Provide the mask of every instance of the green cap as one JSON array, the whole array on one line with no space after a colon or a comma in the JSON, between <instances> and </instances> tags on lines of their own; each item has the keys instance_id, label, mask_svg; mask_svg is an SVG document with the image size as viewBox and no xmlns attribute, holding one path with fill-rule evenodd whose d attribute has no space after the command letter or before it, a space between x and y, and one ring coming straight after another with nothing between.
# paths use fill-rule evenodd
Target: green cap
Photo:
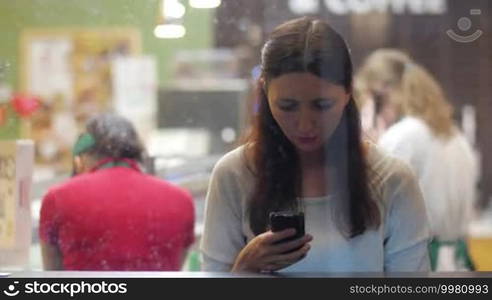
<instances>
[{"instance_id":1,"label":"green cap","mask_svg":"<svg viewBox=\"0 0 492 300\"><path fill-rule=\"evenodd\" d=\"M83 133L78 139L74 146L73 151L73 156L77 156L91 149L96 143L95 139L92 135L88 133Z\"/></svg>"}]
</instances>

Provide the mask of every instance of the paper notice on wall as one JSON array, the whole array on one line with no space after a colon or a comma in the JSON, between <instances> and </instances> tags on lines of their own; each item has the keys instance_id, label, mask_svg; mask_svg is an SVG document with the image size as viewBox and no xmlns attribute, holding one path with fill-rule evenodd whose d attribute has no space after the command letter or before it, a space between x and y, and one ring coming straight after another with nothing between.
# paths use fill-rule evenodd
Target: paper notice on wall
<instances>
[{"instance_id":1,"label":"paper notice on wall","mask_svg":"<svg viewBox=\"0 0 492 300\"><path fill-rule=\"evenodd\" d=\"M135 126L144 140L156 126L157 96L157 73L156 62L154 58L150 56L138 56L136 57L118 57L113 60L111 69L113 88L113 105L116 112L121 115L129 119Z\"/></svg>"},{"instance_id":2,"label":"paper notice on wall","mask_svg":"<svg viewBox=\"0 0 492 300\"><path fill-rule=\"evenodd\" d=\"M71 65L73 44L69 37L58 36L56 37L41 37L32 41L29 50L29 59L30 61L28 73L29 79L29 89L31 93L42 96L44 100L52 100L52 96L59 95L66 101L71 101L73 97L73 82Z\"/></svg>"},{"instance_id":3,"label":"paper notice on wall","mask_svg":"<svg viewBox=\"0 0 492 300\"><path fill-rule=\"evenodd\" d=\"M15 243L16 221L16 199L15 195L16 179L16 144L13 142L0 142L0 249L6 249L14 247Z\"/></svg>"}]
</instances>

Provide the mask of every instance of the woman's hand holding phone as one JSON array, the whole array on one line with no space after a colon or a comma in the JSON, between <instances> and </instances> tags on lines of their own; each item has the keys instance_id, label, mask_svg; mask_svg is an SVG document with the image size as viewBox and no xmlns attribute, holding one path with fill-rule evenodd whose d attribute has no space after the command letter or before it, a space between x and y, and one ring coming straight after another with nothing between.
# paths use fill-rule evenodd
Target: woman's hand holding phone
<instances>
[{"instance_id":1,"label":"woman's hand holding phone","mask_svg":"<svg viewBox=\"0 0 492 300\"><path fill-rule=\"evenodd\" d=\"M296 235L296 230L291 228L280 231L274 232L268 231L255 237L241 250L236 259L231 271L236 272L249 272L276 271L287 267L295 263L304 257L310 248L309 242L313 239L309 234L287 242L280 242Z\"/></svg>"}]
</instances>

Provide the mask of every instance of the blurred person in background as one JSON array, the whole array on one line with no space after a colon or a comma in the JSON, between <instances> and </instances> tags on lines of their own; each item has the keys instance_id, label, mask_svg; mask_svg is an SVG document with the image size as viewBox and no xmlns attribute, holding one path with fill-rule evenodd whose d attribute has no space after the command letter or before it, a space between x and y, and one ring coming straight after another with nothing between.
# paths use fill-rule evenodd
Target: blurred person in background
<instances>
[{"instance_id":1,"label":"blurred person in background","mask_svg":"<svg viewBox=\"0 0 492 300\"><path fill-rule=\"evenodd\" d=\"M391 92L401 84L401 78L405 64L411 62L411 58L406 54L398 50L385 48L373 52L365 59L354 80L354 88L355 98L361 112L361 120L364 132L370 140L376 142L382 133L386 131L388 127L398 120L400 113L397 107L391 104L390 100Z\"/></svg>"},{"instance_id":2,"label":"blurred person in background","mask_svg":"<svg viewBox=\"0 0 492 300\"><path fill-rule=\"evenodd\" d=\"M466 241L469 224L473 215L478 173L477 159L474 150L453 120L453 108L446 98L444 91L434 77L422 66L412 61L404 54L397 55L397 50L384 50L380 52L376 51L370 58L378 57L379 66L371 68L381 73L380 78L390 75L386 81L392 83L386 94L386 104L393 111L398 113L395 123L380 135L378 144L390 153L409 163L416 174L423 192L433 237L429 246L432 269L436 271L453 271L474 270L474 266L469 254ZM406 59L394 60L398 56ZM392 74L388 69L397 70Z\"/></svg>"},{"instance_id":3,"label":"blurred person in background","mask_svg":"<svg viewBox=\"0 0 492 300\"><path fill-rule=\"evenodd\" d=\"M74 176L66 182L51 188L42 201L39 231L44 268L50 270L165 270L176 271L181 269L187 250L194 240L194 205L191 195L186 191L157 178L143 173L140 169L144 153L144 149L134 128L128 120L114 114L101 114L89 120L84 133L80 135L74 147Z\"/></svg>"}]
</instances>

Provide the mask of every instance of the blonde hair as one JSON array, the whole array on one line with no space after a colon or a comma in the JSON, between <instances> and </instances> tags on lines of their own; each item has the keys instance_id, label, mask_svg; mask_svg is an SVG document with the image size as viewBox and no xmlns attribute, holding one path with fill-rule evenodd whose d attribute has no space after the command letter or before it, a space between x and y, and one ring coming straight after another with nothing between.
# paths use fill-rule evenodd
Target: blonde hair
<instances>
[{"instance_id":1,"label":"blonde hair","mask_svg":"<svg viewBox=\"0 0 492 300\"><path fill-rule=\"evenodd\" d=\"M367 98L370 93L369 89L365 81L363 80L359 77L354 77L353 90L353 94L356 104L359 109L363 107L366 103L367 102Z\"/></svg>"},{"instance_id":2,"label":"blonde hair","mask_svg":"<svg viewBox=\"0 0 492 300\"><path fill-rule=\"evenodd\" d=\"M403 114L417 117L423 120L431 129L436 136L448 138L453 134L454 128L452 116L454 111L452 106L449 104L441 87L433 76L423 67L414 63L408 63L403 74L401 82L401 86L399 90L391 100L395 102L395 104L400 106Z\"/></svg>"},{"instance_id":3,"label":"blonde hair","mask_svg":"<svg viewBox=\"0 0 492 300\"><path fill-rule=\"evenodd\" d=\"M375 90L378 84L382 84L392 86L392 87L399 86L405 69L405 64L412 62L411 58L405 53L397 49L383 48L371 53L365 60L356 77L358 81L363 82L361 85L370 90Z\"/></svg>"},{"instance_id":4,"label":"blonde hair","mask_svg":"<svg viewBox=\"0 0 492 300\"><path fill-rule=\"evenodd\" d=\"M391 87L392 91L390 96L387 100L392 104L400 115L408 115L420 118L429 126L434 134L439 137L448 138L453 134L453 108L447 100L441 87L433 76L423 67L417 64L404 52L396 49L384 48L375 51L367 57L359 71L356 78L356 82L360 81L359 86L363 89L356 94L361 94L366 90L374 92L379 85Z\"/></svg>"}]
</instances>

